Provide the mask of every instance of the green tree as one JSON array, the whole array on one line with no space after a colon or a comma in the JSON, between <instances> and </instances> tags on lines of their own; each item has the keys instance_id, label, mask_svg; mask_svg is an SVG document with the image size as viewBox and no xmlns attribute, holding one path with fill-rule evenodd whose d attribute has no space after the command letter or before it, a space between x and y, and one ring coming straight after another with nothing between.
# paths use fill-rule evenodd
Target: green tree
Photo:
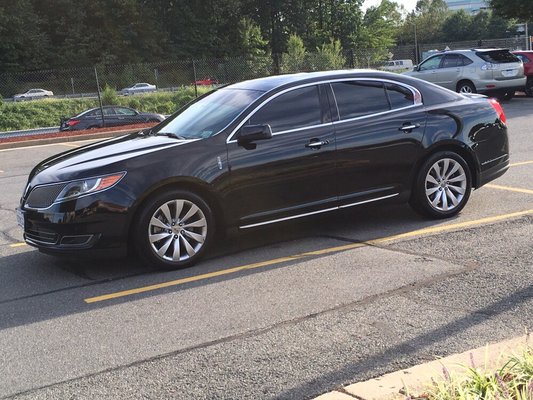
<instances>
[{"instance_id":1,"label":"green tree","mask_svg":"<svg viewBox=\"0 0 533 400\"><path fill-rule=\"evenodd\" d=\"M519 0L489 0L489 4L492 9L494 13L505 18L515 18L521 21L533 21L533 7L531 1Z\"/></svg>"},{"instance_id":2,"label":"green tree","mask_svg":"<svg viewBox=\"0 0 533 400\"><path fill-rule=\"evenodd\" d=\"M365 51L367 57L366 64L373 64L386 58L390 48L395 45L397 33L401 24L401 16L398 4L388 0L382 0L378 6L369 8L366 12L363 21L363 27L358 46L359 48L372 49L373 52Z\"/></svg>"},{"instance_id":3,"label":"green tree","mask_svg":"<svg viewBox=\"0 0 533 400\"><path fill-rule=\"evenodd\" d=\"M281 68L282 72L286 73L293 72L298 72L303 71L306 59L307 52L302 39L296 34L291 34L288 41L287 46L287 52L283 54L282 59L282 64Z\"/></svg>"},{"instance_id":4,"label":"green tree","mask_svg":"<svg viewBox=\"0 0 533 400\"><path fill-rule=\"evenodd\" d=\"M33 6L30 0L18 0L16 1L1 1L0 6L0 73L8 71L14 71L29 70L41 68L46 65L50 55L48 39L42 30L43 23L41 19L35 11Z\"/></svg>"},{"instance_id":5,"label":"green tree","mask_svg":"<svg viewBox=\"0 0 533 400\"><path fill-rule=\"evenodd\" d=\"M344 68L346 64L346 60L342 53L343 51L340 41L334 39L330 39L330 42L324 44L317 48L317 53L310 55L312 70L331 70L340 69Z\"/></svg>"}]
</instances>

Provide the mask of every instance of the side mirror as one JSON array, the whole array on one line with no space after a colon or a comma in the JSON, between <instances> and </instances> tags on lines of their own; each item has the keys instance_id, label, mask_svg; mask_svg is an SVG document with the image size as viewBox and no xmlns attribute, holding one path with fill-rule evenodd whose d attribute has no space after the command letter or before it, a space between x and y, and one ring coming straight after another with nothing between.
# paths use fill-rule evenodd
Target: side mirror
<instances>
[{"instance_id":1,"label":"side mirror","mask_svg":"<svg viewBox=\"0 0 533 400\"><path fill-rule=\"evenodd\" d=\"M237 135L237 140L239 144L245 144L250 143L254 141L268 139L272 138L272 133L270 125L247 125L242 127L239 131Z\"/></svg>"},{"instance_id":2,"label":"side mirror","mask_svg":"<svg viewBox=\"0 0 533 400\"><path fill-rule=\"evenodd\" d=\"M419 71L419 65L414 65L413 67L413 71Z\"/></svg>"}]
</instances>

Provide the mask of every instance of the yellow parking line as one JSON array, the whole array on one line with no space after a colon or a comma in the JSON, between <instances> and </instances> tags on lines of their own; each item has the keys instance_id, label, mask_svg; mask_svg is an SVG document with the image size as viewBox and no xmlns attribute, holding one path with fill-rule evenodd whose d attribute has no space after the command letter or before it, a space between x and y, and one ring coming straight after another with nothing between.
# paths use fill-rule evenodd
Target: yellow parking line
<instances>
[{"instance_id":1,"label":"yellow parking line","mask_svg":"<svg viewBox=\"0 0 533 400\"><path fill-rule=\"evenodd\" d=\"M59 144L64 146L73 147L77 148L81 146L82 145L77 145L69 143L59 143Z\"/></svg>"},{"instance_id":2,"label":"yellow parking line","mask_svg":"<svg viewBox=\"0 0 533 400\"><path fill-rule=\"evenodd\" d=\"M510 167L520 166L524 165L533 164L533 161L527 161L523 162L519 162L510 164Z\"/></svg>"},{"instance_id":3,"label":"yellow parking line","mask_svg":"<svg viewBox=\"0 0 533 400\"><path fill-rule=\"evenodd\" d=\"M486 187L494 189L503 190L509 191L522 193L529 194L533 194L533 190L519 188L504 186L491 184L487 184Z\"/></svg>"},{"instance_id":4,"label":"yellow parking line","mask_svg":"<svg viewBox=\"0 0 533 400\"><path fill-rule=\"evenodd\" d=\"M9 247L13 248L25 246L28 244L21 242L20 243L10 244Z\"/></svg>"},{"instance_id":5,"label":"yellow parking line","mask_svg":"<svg viewBox=\"0 0 533 400\"><path fill-rule=\"evenodd\" d=\"M322 255L359 248L368 245L376 244L417 236L437 233L487 224L518 217L533 214L533 209L529 210L501 215L453 224L421 229L396 235L371 240L364 243L355 243L302 253L294 255L241 266L185 278L161 283L103 295L84 299L85 302L89 304L128 296L180 285L186 283L195 282L219 276L227 275L246 270L250 270L305 258L312 256Z\"/></svg>"}]
</instances>

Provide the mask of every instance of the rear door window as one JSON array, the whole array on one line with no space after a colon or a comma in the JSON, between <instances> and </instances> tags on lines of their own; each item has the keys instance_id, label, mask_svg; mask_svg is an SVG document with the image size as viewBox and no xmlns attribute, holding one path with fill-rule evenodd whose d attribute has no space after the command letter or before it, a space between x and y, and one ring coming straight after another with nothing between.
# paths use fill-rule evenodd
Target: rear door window
<instances>
[{"instance_id":1,"label":"rear door window","mask_svg":"<svg viewBox=\"0 0 533 400\"><path fill-rule=\"evenodd\" d=\"M389 83L385 83L386 90L388 97L390 103L391 109L395 109L402 108L414 105L414 95L412 91L405 87L397 84Z\"/></svg>"},{"instance_id":2,"label":"rear door window","mask_svg":"<svg viewBox=\"0 0 533 400\"><path fill-rule=\"evenodd\" d=\"M332 83L332 87L335 97L339 113L340 120L345 120L360 117L390 110L388 99L382 82L366 81L349 81L345 82Z\"/></svg>"},{"instance_id":3,"label":"rear door window","mask_svg":"<svg viewBox=\"0 0 533 400\"><path fill-rule=\"evenodd\" d=\"M521 62L518 58L507 50L493 50L489 51L485 51L481 52L481 51L476 52L476 55L485 61L493 64L512 63Z\"/></svg>"}]
</instances>

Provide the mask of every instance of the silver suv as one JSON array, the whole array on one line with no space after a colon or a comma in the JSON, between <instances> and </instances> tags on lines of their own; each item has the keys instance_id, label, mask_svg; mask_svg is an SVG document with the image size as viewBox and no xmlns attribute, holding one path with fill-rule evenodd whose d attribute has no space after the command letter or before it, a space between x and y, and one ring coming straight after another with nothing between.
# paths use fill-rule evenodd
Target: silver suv
<instances>
[{"instance_id":1,"label":"silver suv","mask_svg":"<svg viewBox=\"0 0 533 400\"><path fill-rule=\"evenodd\" d=\"M515 90L523 90L526 81L522 61L505 49L473 49L469 50L461 50L447 51L433 55L414 67L413 71L405 72L405 74L425 80L461 93L480 93L494 95L502 99L509 99L513 97Z\"/></svg>"}]
</instances>

